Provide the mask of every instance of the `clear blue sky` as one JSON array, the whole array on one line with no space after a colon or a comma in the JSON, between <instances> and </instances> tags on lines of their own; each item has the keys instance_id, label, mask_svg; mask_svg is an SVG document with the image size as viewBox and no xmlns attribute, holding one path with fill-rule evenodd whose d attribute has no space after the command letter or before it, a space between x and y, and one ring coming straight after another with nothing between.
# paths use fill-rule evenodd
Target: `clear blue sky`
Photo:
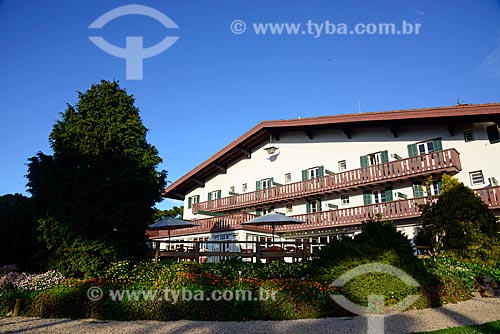
<instances>
[{"instance_id":1,"label":"clear blue sky","mask_svg":"<svg viewBox=\"0 0 500 334\"><path fill-rule=\"evenodd\" d=\"M169 180L174 181L262 120L281 119L357 112L359 98L362 111L373 111L451 105L455 104L458 96L463 103L500 102L500 0L464 0L322 1L265 1L261 0L191 1L181 0L139 1L0 0L0 167L0 194L26 193L26 160L39 151L51 153L47 140L53 124L65 107L77 101L77 91L84 91L100 79L116 80L135 97L145 125L150 129L148 140L157 147L164 162L160 167L169 171ZM357 23L399 23L403 21L422 24L419 35L323 35L317 38L308 34L290 35L257 35L252 30L252 23L305 23L309 20L316 23L326 22L346 23L351 27ZM87 37L98 34L117 46L125 47L125 36L144 36L145 47L154 45L168 35L181 37L173 46L160 55L144 60L144 76L142 81L128 81L125 77L125 61L110 55L96 47ZM107 11L126 4L139 4L152 7L167 15L178 25L180 29L168 29L152 18L136 15L119 17L97 32L87 28L92 22ZM238 35L231 32L230 23L237 19L247 22L247 32ZM169 207L172 203L165 201L158 207Z\"/></svg>"}]
</instances>

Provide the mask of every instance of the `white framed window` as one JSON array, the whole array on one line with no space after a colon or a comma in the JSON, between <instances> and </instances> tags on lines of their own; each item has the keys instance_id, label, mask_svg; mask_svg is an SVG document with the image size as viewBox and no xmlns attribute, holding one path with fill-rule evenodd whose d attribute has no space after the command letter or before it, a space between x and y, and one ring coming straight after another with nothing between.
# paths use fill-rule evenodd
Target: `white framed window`
<instances>
[{"instance_id":1,"label":"white framed window","mask_svg":"<svg viewBox=\"0 0 500 334\"><path fill-rule=\"evenodd\" d=\"M320 175L320 169L319 167L316 167L308 169L308 173L309 179L311 179L318 178Z\"/></svg>"},{"instance_id":2,"label":"white framed window","mask_svg":"<svg viewBox=\"0 0 500 334\"><path fill-rule=\"evenodd\" d=\"M242 191L243 193L247 192L248 187L247 183L243 183L242 186Z\"/></svg>"},{"instance_id":3,"label":"white framed window","mask_svg":"<svg viewBox=\"0 0 500 334\"><path fill-rule=\"evenodd\" d=\"M470 129L463 132L465 142L470 142L475 141L474 133L472 129Z\"/></svg>"},{"instance_id":4,"label":"white framed window","mask_svg":"<svg viewBox=\"0 0 500 334\"><path fill-rule=\"evenodd\" d=\"M209 193L209 200L213 200L221 198L221 191L219 190L215 190L217 191L213 191Z\"/></svg>"},{"instance_id":5,"label":"white framed window","mask_svg":"<svg viewBox=\"0 0 500 334\"><path fill-rule=\"evenodd\" d=\"M484 178L482 170L478 170L480 171L474 171L469 173L472 186L473 185L485 184L484 183Z\"/></svg>"},{"instance_id":6,"label":"white framed window","mask_svg":"<svg viewBox=\"0 0 500 334\"><path fill-rule=\"evenodd\" d=\"M378 152L376 153L370 154L366 157L368 157L368 161L370 166L374 166L382 163L382 152Z\"/></svg>"},{"instance_id":7,"label":"white framed window","mask_svg":"<svg viewBox=\"0 0 500 334\"><path fill-rule=\"evenodd\" d=\"M271 188L271 179L265 179L261 180L261 189L266 189Z\"/></svg>"},{"instance_id":8,"label":"white framed window","mask_svg":"<svg viewBox=\"0 0 500 334\"><path fill-rule=\"evenodd\" d=\"M338 169L339 171L343 171L347 169L346 160L342 160L338 162Z\"/></svg>"},{"instance_id":9,"label":"white framed window","mask_svg":"<svg viewBox=\"0 0 500 334\"><path fill-rule=\"evenodd\" d=\"M419 155L425 155L423 154L433 153L435 149L434 146L434 141L431 140L431 141L422 142L417 144L418 151Z\"/></svg>"},{"instance_id":10,"label":"white framed window","mask_svg":"<svg viewBox=\"0 0 500 334\"><path fill-rule=\"evenodd\" d=\"M274 207L271 207L267 208L263 208L261 212L262 212L262 216L263 215L274 212Z\"/></svg>"},{"instance_id":11,"label":"white framed window","mask_svg":"<svg viewBox=\"0 0 500 334\"><path fill-rule=\"evenodd\" d=\"M235 193L235 188L236 187L232 186L229 188L229 192L231 193Z\"/></svg>"},{"instance_id":12,"label":"white framed window","mask_svg":"<svg viewBox=\"0 0 500 334\"><path fill-rule=\"evenodd\" d=\"M321 212L321 201L319 200L313 200L311 201L310 202L310 212L312 213Z\"/></svg>"},{"instance_id":13,"label":"white framed window","mask_svg":"<svg viewBox=\"0 0 500 334\"><path fill-rule=\"evenodd\" d=\"M285 176L285 183L291 183L291 173L286 173Z\"/></svg>"},{"instance_id":14,"label":"white framed window","mask_svg":"<svg viewBox=\"0 0 500 334\"><path fill-rule=\"evenodd\" d=\"M435 180L429 185L430 187L431 195L439 195L441 191L441 182L437 180Z\"/></svg>"},{"instance_id":15,"label":"white framed window","mask_svg":"<svg viewBox=\"0 0 500 334\"><path fill-rule=\"evenodd\" d=\"M384 189L380 189L378 190L373 190L372 193L373 199L373 203L377 204L382 203L387 201L386 196L385 190Z\"/></svg>"},{"instance_id":16,"label":"white framed window","mask_svg":"<svg viewBox=\"0 0 500 334\"><path fill-rule=\"evenodd\" d=\"M347 194L341 194L340 197L342 206L343 205L348 205L350 202L349 195Z\"/></svg>"},{"instance_id":17,"label":"white framed window","mask_svg":"<svg viewBox=\"0 0 500 334\"><path fill-rule=\"evenodd\" d=\"M195 196L190 196L188 199L188 208L190 208L195 204L200 202L200 195L193 195Z\"/></svg>"},{"instance_id":18,"label":"white framed window","mask_svg":"<svg viewBox=\"0 0 500 334\"><path fill-rule=\"evenodd\" d=\"M293 205L291 204L286 204L286 213L289 214L293 212Z\"/></svg>"}]
</instances>

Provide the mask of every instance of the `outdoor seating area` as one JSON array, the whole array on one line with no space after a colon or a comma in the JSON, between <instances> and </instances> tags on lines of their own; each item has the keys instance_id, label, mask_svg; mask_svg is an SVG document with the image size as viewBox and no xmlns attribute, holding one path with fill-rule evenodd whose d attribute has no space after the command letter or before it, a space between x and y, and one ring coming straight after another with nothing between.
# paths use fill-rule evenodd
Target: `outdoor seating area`
<instances>
[{"instance_id":1,"label":"outdoor seating area","mask_svg":"<svg viewBox=\"0 0 500 334\"><path fill-rule=\"evenodd\" d=\"M237 241L233 240L215 241L186 241L150 240L151 257L157 262L163 259L171 259L177 261L214 262L235 258L240 259L246 262L267 262L274 261L295 262L310 259L314 256L314 251L319 245L317 244L313 245L307 241L300 242L294 241L287 242L281 241Z\"/></svg>"}]
</instances>

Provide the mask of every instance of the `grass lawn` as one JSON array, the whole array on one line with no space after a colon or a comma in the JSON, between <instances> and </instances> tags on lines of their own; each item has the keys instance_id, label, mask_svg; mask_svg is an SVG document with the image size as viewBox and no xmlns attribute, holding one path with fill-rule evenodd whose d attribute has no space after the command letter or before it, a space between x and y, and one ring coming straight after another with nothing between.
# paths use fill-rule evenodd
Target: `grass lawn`
<instances>
[{"instance_id":1,"label":"grass lawn","mask_svg":"<svg viewBox=\"0 0 500 334\"><path fill-rule=\"evenodd\" d=\"M443 334L500 334L500 321L497 321L488 323L482 325L472 326L457 327L448 329L440 330L429 332L424 333ZM414 334L419 334L418 332ZM423 333L425 332L420 332Z\"/></svg>"}]
</instances>

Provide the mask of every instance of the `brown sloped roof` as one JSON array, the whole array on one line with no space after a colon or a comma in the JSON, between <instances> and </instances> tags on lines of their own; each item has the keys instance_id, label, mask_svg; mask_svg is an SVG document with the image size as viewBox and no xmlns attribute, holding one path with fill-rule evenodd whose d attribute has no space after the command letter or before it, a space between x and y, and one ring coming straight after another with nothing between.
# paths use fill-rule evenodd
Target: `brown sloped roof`
<instances>
[{"instance_id":1,"label":"brown sloped roof","mask_svg":"<svg viewBox=\"0 0 500 334\"><path fill-rule=\"evenodd\" d=\"M183 199L186 193L204 183L206 179L212 177L231 164L247 157L247 153L266 142L271 134L276 136L283 131L302 131L308 136L313 136L313 131L320 129L342 129L349 138L351 128L358 128L380 126L388 127L392 133L397 136L397 126L437 123L486 122L491 121L500 123L500 103L490 103L486 104L461 104L453 106L377 112L367 112L356 114L345 114L285 120L263 121L235 140L166 188L163 194L165 198Z\"/></svg>"}]
</instances>

